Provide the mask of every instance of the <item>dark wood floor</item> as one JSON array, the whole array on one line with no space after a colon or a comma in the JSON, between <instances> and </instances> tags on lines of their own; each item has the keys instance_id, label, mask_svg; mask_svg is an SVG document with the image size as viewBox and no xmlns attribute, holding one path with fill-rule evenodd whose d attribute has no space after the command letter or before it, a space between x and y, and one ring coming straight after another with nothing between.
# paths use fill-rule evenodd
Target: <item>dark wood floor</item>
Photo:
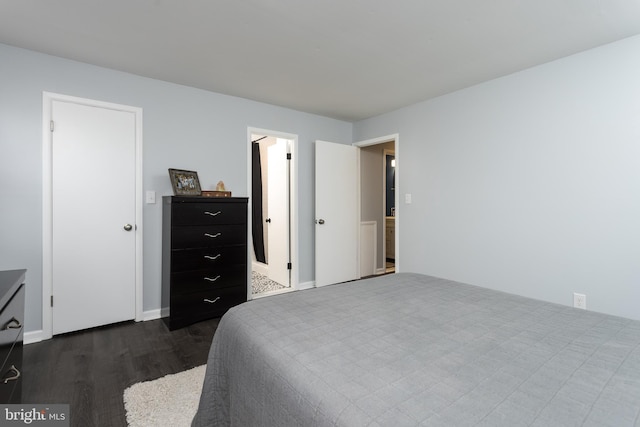
<instances>
[{"instance_id":1,"label":"dark wood floor","mask_svg":"<svg viewBox=\"0 0 640 427\"><path fill-rule=\"evenodd\" d=\"M70 403L71 426L127 426L122 398L124 389L137 382L150 380L205 364L213 335L220 319L213 319L170 332L161 320L135 323L130 322L69 334L57 336L50 340L24 346L24 370L22 399L24 403Z\"/></svg>"}]
</instances>

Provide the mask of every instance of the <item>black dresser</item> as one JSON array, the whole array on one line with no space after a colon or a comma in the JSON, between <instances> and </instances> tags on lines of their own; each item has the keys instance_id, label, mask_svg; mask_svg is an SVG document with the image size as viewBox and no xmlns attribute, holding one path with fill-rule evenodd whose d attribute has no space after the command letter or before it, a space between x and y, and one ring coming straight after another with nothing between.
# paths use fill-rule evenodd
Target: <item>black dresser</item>
<instances>
[{"instance_id":1,"label":"black dresser","mask_svg":"<svg viewBox=\"0 0 640 427\"><path fill-rule=\"evenodd\" d=\"M173 330L203 320L222 316L228 309L247 300L248 289L247 284L247 208L248 198L229 197L214 198L204 197L164 196L163 202L162 281L162 300L163 318L169 329Z\"/></svg>"},{"instance_id":2,"label":"black dresser","mask_svg":"<svg viewBox=\"0 0 640 427\"><path fill-rule=\"evenodd\" d=\"M25 287L24 282L26 270L12 270L8 271L0 271L0 399L0 403L21 403L22 379L23 327L24 321Z\"/></svg>"}]
</instances>

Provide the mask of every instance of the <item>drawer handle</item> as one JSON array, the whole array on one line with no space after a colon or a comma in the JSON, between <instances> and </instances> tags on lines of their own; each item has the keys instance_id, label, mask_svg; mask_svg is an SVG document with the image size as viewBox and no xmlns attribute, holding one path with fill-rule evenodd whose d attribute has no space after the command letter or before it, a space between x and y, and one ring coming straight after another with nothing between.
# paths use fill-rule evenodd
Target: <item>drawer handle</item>
<instances>
[{"instance_id":1,"label":"drawer handle","mask_svg":"<svg viewBox=\"0 0 640 427\"><path fill-rule=\"evenodd\" d=\"M219 297L217 297L213 300L212 300L205 298L204 301L205 302L212 304L216 302L221 298Z\"/></svg>"},{"instance_id":2,"label":"drawer handle","mask_svg":"<svg viewBox=\"0 0 640 427\"><path fill-rule=\"evenodd\" d=\"M22 327L22 325L20 321L14 317L12 317L12 318L7 324L4 329L6 330L11 329L18 329Z\"/></svg>"},{"instance_id":3,"label":"drawer handle","mask_svg":"<svg viewBox=\"0 0 640 427\"><path fill-rule=\"evenodd\" d=\"M219 232L214 235L208 233L204 233L204 234L206 237L215 238L219 237L222 233Z\"/></svg>"},{"instance_id":4,"label":"drawer handle","mask_svg":"<svg viewBox=\"0 0 640 427\"><path fill-rule=\"evenodd\" d=\"M19 370L13 365L12 365L7 372L8 373L12 371L14 372L14 375L10 377L8 377L3 380L4 384L6 384L10 381L14 381L20 378L21 374Z\"/></svg>"},{"instance_id":5,"label":"drawer handle","mask_svg":"<svg viewBox=\"0 0 640 427\"><path fill-rule=\"evenodd\" d=\"M215 260L221 256L221 254L218 254L214 256L205 255L204 258L211 260Z\"/></svg>"},{"instance_id":6,"label":"drawer handle","mask_svg":"<svg viewBox=\"0 0 640 427\"><path fill-rule=\"evenodd\" d=\"M205 211L204 214L207 215L214 216L214 217L222 213L220 212L222 211L218 211L214 213L207 211Z\"/></svg>"},{"instance_id":7,"label":"drawer handle","mask_svg":"<svg viewBox=\"0 0 640 427\"><path fill-rule=\"evenodd\" d=\"M203 279L211 282L214 282L218 280L221 276L219 275L214 278L207 277L203 277L205 278Z\"/></svg>"}]
</instances>

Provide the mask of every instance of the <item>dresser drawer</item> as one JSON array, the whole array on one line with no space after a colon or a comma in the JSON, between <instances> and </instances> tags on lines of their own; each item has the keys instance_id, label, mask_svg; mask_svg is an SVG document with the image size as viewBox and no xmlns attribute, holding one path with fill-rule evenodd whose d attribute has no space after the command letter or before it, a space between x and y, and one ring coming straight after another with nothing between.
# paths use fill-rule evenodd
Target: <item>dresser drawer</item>
<instances>
[{"instance_id":1,"label":"dresser drawer","mask_svg":"<svg viewBox=\"0 0 640 427\"><path fill-rule=\"evenodd\" d=\"M174 225L206 225L229 224L245 224L247 221L246 205L242 203L174 203L172 215L172 220Z\"/></svg>"},{"instance_id":2,"label":"dresser drawer","mask_svg":"<svg viewBox=\"0 0 640 427\"><path fill-rule=\"evenodd\" d=\"M25 287L21 286L5 307L0 313L0 370L6 365L6 359L10 352L16 341L22 341L23 327L24 304L25 292Z\"/></svg>"},{"instance_id":3,"label":"dresser drawer","mask_svg":"<svg viewBox=\"0 0 640 427\"><path fill-rule=\"evenodd\" d=\"M219 266L230 265L247 265L247 249L246 245L235 245L233 246L223 246L211 248L173 250L171 253L171 268L172 272L178 272L207 269L215 268Z\"/></svg>"},{"instance_id":4,"label":"dresser drawer","mask_svg":"<svg viewBox=\"0 0 640 427\"><path fill-rule=\"evenodd\" d=\"M15 345L9 357L6 361L5 365L0 372L0 402L7 403L20 403L21 399L22 381L22 356L23 348L21 344Z\"/></svg>"},{"instance_id":5,"label":"dresser drawer","mask_svg":"<svg viewBox=\"0 0 640 427\"><path fill-rule=\"evenodd\" d=\"M247 235L246 232L246 225L220 225L218 226L213 225L209 226L181 226L172 228L172 249L201 248L223 246L233 244L246 244Z\"/></svg>"},{"instance_id":6,"label":"dresser drawer","mask_svg":"<svg viewBox=\"0 0 640 427\"><path fill-rule=\"evenodd\" d=\"M230 308L247 300L247 292L246 288L240 287L228 288L217 291L206 291L178 296L172 299L171 312L171 322L173 327L180 327L181 323L190 318L189 324L195 320L199 320L209 318L220 317Z\"/></svg>"},{"instance_id":7,"label":"dresser drawer","mask_svg":"<svg viewBox=\"0 0 640 427\"><path fill-rule=\"evenodd\" d=\"M214 291L225 288L234 287L244 287L246 283L247 279L246 265L232 265L230 266L222 266L214 269L191 271L172 274L172 296L180 295L201 291Z\"/></svg>"}]
</instances>

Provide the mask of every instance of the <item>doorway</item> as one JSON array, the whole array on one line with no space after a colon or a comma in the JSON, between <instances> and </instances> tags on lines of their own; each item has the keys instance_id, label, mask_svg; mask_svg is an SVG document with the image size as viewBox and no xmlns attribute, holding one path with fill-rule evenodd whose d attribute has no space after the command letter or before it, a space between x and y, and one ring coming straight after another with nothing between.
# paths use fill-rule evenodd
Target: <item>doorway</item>
<instances>
[{"instance_id":1,"label":"doorway","mask_svg":"<svg viewBox=\"0 0 640 427\"><path fill-rule=\"evenodd\" d=\"M138 108L48 93L43 94L43 340L54 335L132 319L140 320L142 315L142 216L141 187L142 110ZM113 164L118 164L118 174L113 174Z\"/></svg>"},{"instance_id":2,"label":"doorway","mask_svg":"<svg viewBox=\"0 0 640 427\"><path fill-rule=\"evenodd\" d=\"M374 244L375 260L369 268L363 271L363 277L374 275L393 273L397 271L399 258L397 249L398 215L399 211L397 186L398 182L397 169L397 135L389 136L361 142L354 144L360 148L360 182L361 204L361 246ZM364 224L376 224L372 227L366 228ZM374 226L376 230L367 232ZM361 248L361 254L366 252Z\"/></svg>"},{"instance_id":3,"label":"doorway","mask_svg":"<svg viewBox=\"0 0 640 427\"><path fill-rule=\"evenodd\" d=\"M392 143L383 144L383 174L384 178L383 187L384 210L385 220L384 233L382 246L384 255L384 265L385 273L394 273L395 271L395 172L395 147L390 146Z\"/></svg>"},{"instance_id":4,"label":"doorway","mask_svg":"<svg viewBox=\"0 0 640 427\"><path fill-rule=\"evenodd\" d=\"M297 136L274 131L249 128L250 155L249 164L250 223L251 273L250 299L278 294L295 289L297 282L297 266L296 175L296 154Z\"/></svg>"},{"instance_id":5,"label":"doorway","mask_svg":"<svg viewBox=\"0 0 640 427\"><path fill-rule=\"evenodd\" d=\"M390 218L394 227L394 234L389 243L393 248L394 264L393 272L400 272L398 244L400 207L398 203L399 169L398 158L399 134L387 136L346 145L316 140L315 179L316 191L315 216L316 227L315 274L315 287L386 273L385 259L386 255L382 248L385 243L384 229L386 220L384 197L384 165L383 151L386 143L389 150L393 150L395 163L393 200L394 198L394 216ZM335 247L340 247L340 257L335 257ZM327 220L327 215L332 215L331 221Z\"/></svg>"}]
</instances>

